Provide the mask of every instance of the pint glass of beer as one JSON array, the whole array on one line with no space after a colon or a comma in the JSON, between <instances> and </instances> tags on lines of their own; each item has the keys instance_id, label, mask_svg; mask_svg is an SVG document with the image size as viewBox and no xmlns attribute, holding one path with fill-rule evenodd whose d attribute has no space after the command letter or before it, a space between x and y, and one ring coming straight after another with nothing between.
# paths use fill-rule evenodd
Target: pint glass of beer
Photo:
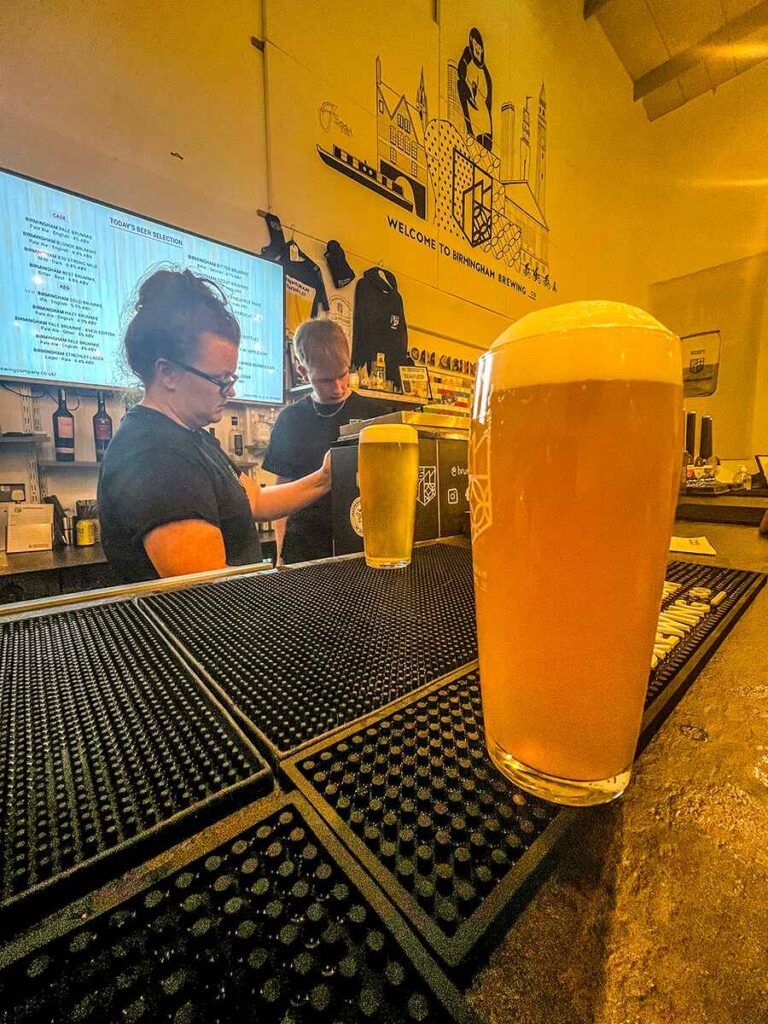
<instances>
[{"instance_id":1,"label":"pint glass of beer","mask_svg":"<svg viewBox=\"0 0 768 1024\"><path fill-rule=\"evenodd\" d=\"M410 564L413 542L419 459L418 434L414 428L405 424L372 424L360 432L358 469L366 563L369 567L379 569L401 568Z\"/></svg>"},{"instance_id":2,"label":"pint glass of beer","mask_svg":"<svg viewBox=\"0 0 768 1024\"><path fill-rule=\"evenodd\" d=\"M491 758L501 771L522 788L557 803L580 805L606 802L620 795L629 781L647 688L676 497L681 446L682 377L679 339L644 311L623 304L597 301L568 304L530 314L511 326L479 361L470 438L470 495L479 658L486 741Z\"/></svg>"}]
</instances>

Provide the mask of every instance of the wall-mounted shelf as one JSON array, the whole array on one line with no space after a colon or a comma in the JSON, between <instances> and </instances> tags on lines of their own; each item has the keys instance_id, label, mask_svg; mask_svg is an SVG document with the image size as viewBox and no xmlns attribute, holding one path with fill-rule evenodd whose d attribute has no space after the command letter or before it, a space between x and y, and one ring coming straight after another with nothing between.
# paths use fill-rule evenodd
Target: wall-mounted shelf
<instances>
[{"instance_id":1,"label":"wall-mounted shelf","mask_svg":"<svg viewBox=\"0 0 768 1024\"><path fill-rule=\"evenodd\" d=\"M97 469L102 463L90 460L60 461L46 460L42 460L37 463L40 469L85 469L90 468Z\"/></svg>"},{"instance_id":2,"label":"wall-mounted shelf","mask_svg":"<svg viewBox=\"0 0 768 1024\"><path fill-rule=\"evenodd\" d=\"M416 407L420 407L430 400L424 398L418 399L410 398L400 393L391 392L375 389L360 389L352 389L357 393L365 397Z\"/></svg>"},{"instance_id":3,"label":"wall-mounted shelf","mask_svg":"<svg viewBox=\"0 0 768 1024\"><path fill-rule=\"evenodd\" d=\"M50 442L50 436L40 434L16 436L9 436L0 434L0 444L5 445L40 445Z\"/></svg>"}]
</instances>

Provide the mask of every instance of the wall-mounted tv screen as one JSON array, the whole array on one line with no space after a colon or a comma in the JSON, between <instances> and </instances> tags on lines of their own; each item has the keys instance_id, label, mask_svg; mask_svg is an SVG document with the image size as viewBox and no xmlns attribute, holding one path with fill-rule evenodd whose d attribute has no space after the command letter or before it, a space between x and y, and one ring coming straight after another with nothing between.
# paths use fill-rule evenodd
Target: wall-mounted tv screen
<instances>
[{"instance_id":1,"label":"wall-mounted tv screen","mask_svg":"<svg viewBox=\"0 0 768 1024\"><path fill-rule=\"evenodd\" d=\"M283 402L283 268L246 251L65 191L11 172L0 170L0 377L121 389L137 384L122 356L121 339L132 312L140 283L156 269L187 269L218 284L240 324L242 335L238 367L237 400L271 403Z\"/></svg>"}]
</instances>

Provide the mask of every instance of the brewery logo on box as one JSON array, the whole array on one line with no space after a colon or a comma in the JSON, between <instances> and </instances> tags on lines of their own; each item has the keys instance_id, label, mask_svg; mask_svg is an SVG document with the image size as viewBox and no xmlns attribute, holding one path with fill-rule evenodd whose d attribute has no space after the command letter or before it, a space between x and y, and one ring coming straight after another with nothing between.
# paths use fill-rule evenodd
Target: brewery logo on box
<instances>
[{"instance_id":1,"label":"brewery logo on box","mask_svg":"<svg viewBox=\"0 0 768 1024\"><path fill-rule=\"evenodd\" d=\"M437 466L419 466L418 486L417 499L420 504L426 507L436 497L437 491Z\"/></svg>"},{"instance_id":2,"label":"brewery logo on box","mask_svg":"<svg viewBox=\"0 0 768 1024\"><path fill-rule=\"evenodd\" d=\"M363 529L362 510L361 498L358 496L353 500L349 510L349 517L352 528L359 537L363 537L364 533Z\"/></svg>"}]
</instances>

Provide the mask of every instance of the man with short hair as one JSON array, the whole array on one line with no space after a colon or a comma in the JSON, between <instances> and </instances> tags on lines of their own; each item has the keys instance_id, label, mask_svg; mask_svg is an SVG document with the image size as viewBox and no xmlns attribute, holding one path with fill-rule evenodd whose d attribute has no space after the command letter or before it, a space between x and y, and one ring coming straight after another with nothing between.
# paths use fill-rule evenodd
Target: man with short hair
<instances>
[{"instance_id":1,"label":"man with short hair","mask_svg":"<svg viewBox=\"0 0 768 1024\"><path fill-rule=\"evenodd\" d=\"M346 336L338 324L330 320L305 320L294 333L294 345L300 374L313 386L310 395L284 409L276 421L263 462L263 469L277 476L280 483L296 480L321 467L325 453L339 436L339 428L354 419L368 419L381 414L381 406L375 401L351 392L349 387L350 349ZM299 512L275 522L278 565L329 557L333 554L332 539L331 498L329 494Z\"/></svg>"}]
</instances>

